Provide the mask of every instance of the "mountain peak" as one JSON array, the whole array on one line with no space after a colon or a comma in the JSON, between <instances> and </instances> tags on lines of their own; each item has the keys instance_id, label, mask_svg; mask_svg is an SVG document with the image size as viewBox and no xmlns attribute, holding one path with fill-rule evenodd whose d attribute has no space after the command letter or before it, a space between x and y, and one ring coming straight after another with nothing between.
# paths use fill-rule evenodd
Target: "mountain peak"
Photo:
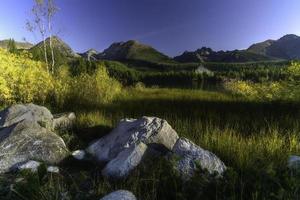
<instances>
[{"instance_id":1,"label":"mountain peak","mask_svg":"<svg viewBox=\"0 0 300 200\"><path fill-rule=\"evenodd\" d=\"M294 34L288 34L284 36L279 39L280 40L291 40L300 39L300 37Z\"/></svg>"},{"instance_id":2,"label":"mountain peak","mask_svg":"<svg viewBox=\"0 0 300 200\"><path fill-rule=\"evenodd\" d=\"M247 50L248 51L259 54L275 58L291 60L289 59L300 59L300 37L294 34L288 34L284 36L277 40L267 40L267 41L255 44L249 47Z\"/></svg>"},{"instance_id":3,"label":"mountain peak","mask_svg":"<svg viewBox=\"0 0 300 200\"><path fill-rule=\"evenodd\" d=\"M135 40L129 40L125 42L120 42L114 43L108 48L103 51L102 53L98 54L98 58L102 59L113 60L133 60L137 61L156 62L168 62L172 61L169 57L159 52L152 47L148 45L143 44Z\"/></svg>"},{"instance_id":4,"label":"mountain peak","mask_svg":"<svg viewBox=\"0 0 300 200\"><path fill-rule=\"evenodd\" d=\"M52 36L51 39L53 48L55 52L59 52L59 54L68 58L78 57L78 55L74 52L70 46L57 36ZM44 42L42 41L41 41L30 49L31 52L35 52L37 54L42 54ZM45 40L47 48L49 48L50 42L50 37L49 37Z\"/></svg>"}]
</instances>

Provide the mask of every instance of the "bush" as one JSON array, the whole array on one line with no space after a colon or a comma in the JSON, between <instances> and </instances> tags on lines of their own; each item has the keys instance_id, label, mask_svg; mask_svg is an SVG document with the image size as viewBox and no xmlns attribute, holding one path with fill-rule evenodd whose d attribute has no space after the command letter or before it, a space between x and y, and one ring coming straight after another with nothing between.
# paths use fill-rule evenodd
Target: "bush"
<instances>
[{"instance_id":1,"label":"bush","mask_svg":"<svg viewBox=\"0 0 300 200\"><path fill-rule=\"evenodd\" d=\"M231 81L226 83L225 84L225 88L233 93L244 97L248 99L255 100L269 101L274 100L278 100L284 98L283 95L284 87L282 83L278 82L255 83L248 81Z\"/></svg>"},{"instance_id":2,"label":"bush","mask_svg":"<svg viewBox=\"0 0 300 200\"><path fill-rule=\"evenodd\" d=\"M120 83L113 79L108 76L107 70L103 66L99 66L95 73L91 75L87 74L88 73L83 73L78 76L74 77L71 82L71 89L70 98L71 104L85 107L96 106L100 104L106 103L111 101L114 97L117 94L121 91L121 87Z\"/></svg>"},{"instance_id":3,"label":"bush","mask_svg":"<svg viewBox=\"0 0 300 200\"><path fill-rule=\"evenodd\" d=\"M97 69L92 73L88 73L84 72L77 76L72 76L68 66L60 66L54 75L47 72L45 65L41 62L33 61L30 54L22 53L19 55L12 54L0 48L0 105L7 105L15 103L26 103L49 104L56 108L80 106L90 107L109 102L121 91L121 85L115 80L109 77L107 70L101 65L96 65Z\"/></svg>"},{"instance_id":4,"label":"bush","mask_svg":"<svg viewBox=\"0 0 300 200\"><path fill-rule=\"evenodd\" d=\"M54 89L53 80L52 76L47 72L45 68L43 63L31 60L29 55L23 52L19 55L9 53L6 50L0 49L0 72L1 70L0 79L0 104L9 104L19 102L25 102L23 103L33 102L44 103L47 98L49 93Z\"/></svg>"}]
</instances>

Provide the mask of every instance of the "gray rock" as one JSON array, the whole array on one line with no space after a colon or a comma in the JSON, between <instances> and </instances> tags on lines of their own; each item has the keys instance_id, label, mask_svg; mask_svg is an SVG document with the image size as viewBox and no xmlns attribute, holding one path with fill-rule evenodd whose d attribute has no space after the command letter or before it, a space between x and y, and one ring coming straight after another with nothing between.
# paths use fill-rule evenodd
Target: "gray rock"
<instances>
[{"instance_id":1,"label":"gray rock","mask_svg":"<svg viewBox=\"0 0 300 200\"><path fill-rule=\"evenodd\" d=\"M80 160L84 160L86 156L86 154L84 150L77 150L73 152L72 151L72 155L75 159Z\"/></svg>"},{"instance_id":2,"label":"gray rock","mask_svg":"<svg viewBox=\"0 0 300 200\"><path fill-rule=\"evenodd\" d=\"M122 178L128 176L131 171L137 166L138 166L142 159L147 149L147 145L141 142L141 143L137 145L133 145L128 148L125 149L117 155L117 157L110 161L102 171L102 175L108 178L113 178L117 179Z\"/></svg>"},{"instance_id":3,"label":"gray rock","mask_svg":"<svg viewBox=\"0 0 300 200\"><path fill-rule=\"evenodd\" d=\"M27 121L27 117L22 120L17 120L22 118L17 115L13 115L16 117L9 120L4 119L6 118L2 118L2 124L9 124L11 126L5 127L0 128L0 173L7 172L19 163L23 163L32 160L37 160L42 161L46 163L53 164L57 163L64 159L68 154L67 148L62 138L57 135L50 130L43 127L37 122L30 118ZM45 119L46 117L39 115L38 119ZM13 125L10 124L14 121ZM23 116L22 113L18 112Z\"/></svg>"},{"instance_id":4,"label":"gray rock","mask_svg":"<svg viewBox=\"0 0 300 200\"><path fill-rule=\"evenodd\" d=\"M208 151L203 149L192 142L185 138L180 138L176 143L173 148L173 151L176 155L180 157L180 159L175 166L183 178L184 179L188 179L193 176L193 175L196 169L197 171L198 166L200 166L200 168L208 170L209 173L213 173L222 174L226 169L226 167L224 163L214 154Z\"/></svg>"},{"instance_id":5,"label":"gray rock","mask_svg":"<svg viewBox=\"0 0 300 200\"><path fill-rule=\"evenodd\" d=\"M15 166L15 169L19 171L25 170L29 170L34 173L38 171L39 166L40 168L41 163L33 160L30 160L24 163L20 163ZM47 168L47 172L54 173L59 173L59 168L56 166L48 166Z\"/></svg>"},{"instance_id":6,"label":"gray rock","mask_svg":"<svg viewBox=\"0 0 300 200\"><path fill-rule=\"evenodd\" d=\"M59 169L57 166L48 166L47 168L47 172L54 173L59 173L60 170Z\"/></svg>"},{"instance_id":7,"label":"gray rock","mask_svg":"<svg viewBox=\"0 0 300 200\"><path fill-rule=\"evenodd\" d=\"M19 165L19 166L16 167L18 171L23 170L30 170L32 172L37 172L38 168L41 164L42 163L35 161L31 160L29 161L24 163Z\"/></svg>"},{"instance_id":8,"label":"gray rock","mask_svg":"<svg viewBox=\"0 0 300 200\"><path fill-rule=\"evenodd\" d=\"M139 144L141 141L145 144L150 145L160 146L171 151L178 138L176 131L172 129L172 127L165 120L154 117L143 117L140 119L125 119L121 121L115 129L109 134L98 140L90 145L86 150L90 154L95 157L98 161L103 162L107 162L117 157L117 155L125 149L133 145Z\"/></svg>"},{"instance_id":9,"label":"gray rock","mask_svg":"<svg viewBox=\"0 0 300 200\"><path fill-rule=\"evenodd\" d=\"M3 127L8 127L12 125L22 121L23 120L36 122L41 126L51 130L53 129L53 116L50 111L46 108L41 106L39 106L32 104L27 104L23 105L21 104L17 104L0 111L0 128Z\"/></svg>"},{"instance_id":10,"label":"gray rock","mask_svg":"<svg viewBox=\"0 0 300 200\"><path fill-rule=\"evenodd\" d=\"M54 129L57 130L68 130L72 129L73 125L75 124L76 118L75 113L71 112L70 113L66 113L58 114L54 115L53 124Z\"/></svg>"},{"instance_id":11,"label":"gray rock","mask_svg":"<svg viewBox=\"0 0 300 200\"><path fill-rule=\"evenodd\" d=\"M290 169L299 170L300 170L300 156L297 156L293 155L289 157L288 160L288 166Z\"/></svg>"},{"instance_id":12,"label":"gray rock","mask_svg":"<svg viewBox=\"0 0 300 200\"><path fill-rule=\"evenodd\" d=\"M130 192L131 191L122 190L118 190L116 191L111 193L107 195L100 199L101 200L136 200L136 199L135 195Z\"/></svg>"}]
</instances>

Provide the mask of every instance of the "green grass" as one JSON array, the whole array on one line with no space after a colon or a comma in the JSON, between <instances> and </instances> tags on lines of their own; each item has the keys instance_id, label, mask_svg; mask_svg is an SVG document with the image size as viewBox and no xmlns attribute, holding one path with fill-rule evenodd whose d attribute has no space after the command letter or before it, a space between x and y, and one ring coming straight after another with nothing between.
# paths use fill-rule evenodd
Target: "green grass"
<instances>
[{"instance_id":1,"label":"green grass","mask_svg":"<svg viewBox=\"0 0 300 200\"><path fill-rule=\"evenodd\" d=\"M0 195L5 199L60 199L62 194L72 199L98 199L102 196L116 189L129 189L140 199L146 200L165 199L254 199L299 199L300 179L299 174L290 172L286 167L288 155L300 154L300 133L299 112L300 104L294 103L271 102L265 103L245 100L226 93L176 89L152 89L140 88L124 90L112 103L101 105L92 109L76 109L77 119L77 126L72 132L62 135L70 149L84 148L89 142L106 134L123 118L138 118L142 116L156 116L167 120L180 136L189 138L202 147L213 152L222 159L229 168L222 179L216 179L205 172L199 171L191 181L184 183L180 180L176 172L172 169L171 164L162 159L147 161L139 166L126 180L110 182L101 176L101 167L91 163L80 163L70 160L61 164L62 174L57 176L40 173L36 175L8 175L0 178ZM36 182L36 178L40 180L33 191L30 182ZM16 178L23 177L22 181L16 183ZM8 185L13 185L14 191ZM22 193L22 197L16 193Z\"/></svg>"}]
</instances>

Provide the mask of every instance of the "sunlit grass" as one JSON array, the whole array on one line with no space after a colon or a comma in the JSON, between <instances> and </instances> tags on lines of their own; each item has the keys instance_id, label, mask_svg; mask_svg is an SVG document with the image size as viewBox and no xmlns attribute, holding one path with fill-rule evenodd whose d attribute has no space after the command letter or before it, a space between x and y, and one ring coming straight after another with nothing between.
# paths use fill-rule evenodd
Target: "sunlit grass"
<instances>
[{"instance_id":1,"label":"sunlit grass","mask_svg":"<svg viewBox=\"0 0 300 200\"><path fill-rule=\"evenodd\" d=\"M62 167L62 175L49 179L49 175L43 176L42 183L35 194L34 198L30 195L25 198L20 198L14 194L11 195L16 199L58 199L56 194L63 194L72 199L98 199L109 192L119 189L127 189L131 191L140 199L148 200L163 199L254 199L294 199L298 196L300 188L299 176L290 172L287 168L287 160L290 155L300 155L300 129L298 105L287 105L283 103L272 103L254 102L230 95L226 93L201 91L197 90L130 88L122 91L113 103L100 105L94 109L87 108L74 110L77 116L77 123L74 131L67 134L64 138L71 149L85 148L90 142L110 132L122 118L138 118L142 116L156 116L167 120L180 136L188 138L203 148L213 152L225 162L229 169L222 179L214 179L202 173L197 174L194 179L186 183L182 182L170 164L163 159L157 159L142 164L125 180L113 182L104 179L101 175L101 168L93 163L87 163L88 167L81 168L74 163ZM8 180L0 179L0 188L12 182ZM71 170L76 166L76 170ZM25 186L20 186L23 190Z\"/></svg>"}]
</instances>

